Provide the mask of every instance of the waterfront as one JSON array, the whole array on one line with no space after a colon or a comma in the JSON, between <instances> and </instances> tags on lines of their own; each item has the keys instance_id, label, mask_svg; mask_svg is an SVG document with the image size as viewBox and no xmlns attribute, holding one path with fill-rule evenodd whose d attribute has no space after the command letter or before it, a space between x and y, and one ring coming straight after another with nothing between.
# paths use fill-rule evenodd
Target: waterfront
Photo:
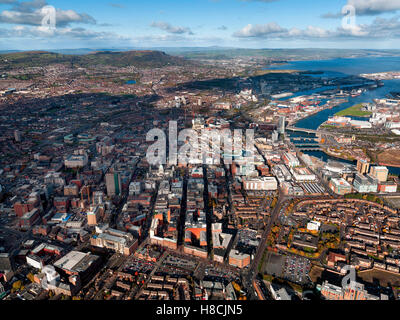
<instances>
[{"instance_id":1,"label":"waterfront","mask_svg":"<svg viewBox=\"0 0 400 320\"><path fill-rule=\"evenodd\" d=\"M344 59L344 58L325 60L292 61L286 64L271 67L270 69L277 70L296 70L317 72L321 71L321 74L315 74L312 76L335 77L340 76L342 77L350 75L357 75L365 73L373 73L394 71L398 71L400 64L400 57L370 57L368 58L350 58Z\"/></svg>"},{"instance_id":2,"label":"waterfront","mask_svg":"<svg viewBox=\"0 0 400 320\"><path fill-rule=\"evenodd\" d=\"M338 112L346 109L350 107L361 103L372 102L373 99L385 98L391 92L395 91L400 90L400 80L387 80L383 81L384 85L383 87L379 87L375 89L369 90L357 97L348 97L348 101L335 107L331 109L326 109L319 112L309 117L305 118L301 120L296 123L296 127L316 130L322 124L327 121L329 117L334 116Z\"/></svg>"},{"instance_id":3,"label":"waterfront","mask_svg":"<svg viewBox=\"0 0 400 320\"><path fill-rule=\"evenodd\" d=\"M332 76L339 76L354 75L362 73L384 72L395 70L400 63L400 57L374 58L352 59L340 59L316 61L299 61L277 67L283 69L289 68L299 70L324 71L320 74L316 75L321 77ZM331 109L326 109L314 114L295 123L296 127L308 129L317 130L329 117L333 116L338 112L360 103L370 102L374 99L384 98L392 92L400 91L400 80L384 80L384 87L379 87L375 89L367 90L358 97L348 97L348 102L343 103ZM349 163L353 162L332 157L321 151L306 151L305 153L323 160L334 160ZM388 167L391 174L400 175L400 168L394 167ZM321 87L318 91L310 92L297 92L296 96L306 94L310 94L321 91ZM311 137L306 134L302 135L292 133L290 137Z\"/></svg>"},{"instance_id":4,"label":"waterfront","mask_svg":"<svg viewBox=\"0 0 400 320\"><path fill-rule=\"evenodd\" d=\"M322 151L316 150L317 151L313 151L307 150L309 151L304 151L304 153L317 158L325 162L329 161L330 160L351 164L356 164L356 162L354 161L347 160L334 157L329 155ZM315 138L315 134L299 133L291 133L289 134L290 138L299 138L303 137L307 139L314 138ZM394 174L395 175L400 176L400 168L398 167L393 167L387 166L389 170L390 174ZM296 141L291 141L296 145L300 144L304 142L304 140Z\"/></svg>"}]
</instances>

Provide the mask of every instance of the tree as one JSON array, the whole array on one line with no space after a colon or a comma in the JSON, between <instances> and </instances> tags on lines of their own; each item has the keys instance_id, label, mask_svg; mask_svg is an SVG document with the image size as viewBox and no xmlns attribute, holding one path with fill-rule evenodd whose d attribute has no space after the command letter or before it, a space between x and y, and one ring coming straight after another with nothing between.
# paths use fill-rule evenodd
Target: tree
<instances>
[{"instance_id":1,"label":"tree","mask_svg":"<svg viewBox=\"0 0 400 320\"><path fill-rule=\"evenodd\" d=\"M17 280L19 281L14 282L12 286L13 291L17 291L21 289L22 285L22 281L21 280Z\"/></svg>"},{"instance_id":2,"label":"tree","mask_svg":"<svg viewBox=\"0 0 400 320\"><path fill-rule=\"evenodd\" d=\"M31 273L30 272L27 276L27 277L32 283L36 282L34 280L34 275Z\"/></svg>"}]
</instances>

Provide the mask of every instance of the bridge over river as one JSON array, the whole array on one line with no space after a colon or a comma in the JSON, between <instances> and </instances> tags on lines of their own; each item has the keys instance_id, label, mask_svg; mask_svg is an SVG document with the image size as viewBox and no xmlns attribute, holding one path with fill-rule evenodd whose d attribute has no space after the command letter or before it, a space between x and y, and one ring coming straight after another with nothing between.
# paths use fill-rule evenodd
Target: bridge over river
<instances>
[{"instance_id":1,"label":"bridge over river","mask_svg":"<svg viewBox=\"0 0 400 320\"><path fill-rule=\"evenodd\" d=\"M328 136L335 136L335 134L329 132L323 131L319 131L310 129L293 127L294 126L288 126L286 129L287 131L298 132L302 133L313 134L319 137L323 135Z\"/></svg>"}]
</instances>

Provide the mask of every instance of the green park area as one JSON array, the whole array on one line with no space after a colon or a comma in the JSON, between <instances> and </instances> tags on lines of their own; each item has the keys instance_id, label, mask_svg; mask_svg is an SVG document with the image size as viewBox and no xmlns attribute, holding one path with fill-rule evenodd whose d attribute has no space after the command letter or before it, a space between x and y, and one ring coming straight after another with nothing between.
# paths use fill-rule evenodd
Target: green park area
<instances>
[{"instance_id":1,"label":"green park area","mask_svg":"<svg viewBox=\"0 0 400 320\"><path fill-rule=\"evenodd\" d=\"M347 116L366 117L372 115L372 112L364 111L362 110L363 106L362 104L357 104L359 105L356 105L341 111L335 114L337 116Z\"/></svg>"}]
</instances>

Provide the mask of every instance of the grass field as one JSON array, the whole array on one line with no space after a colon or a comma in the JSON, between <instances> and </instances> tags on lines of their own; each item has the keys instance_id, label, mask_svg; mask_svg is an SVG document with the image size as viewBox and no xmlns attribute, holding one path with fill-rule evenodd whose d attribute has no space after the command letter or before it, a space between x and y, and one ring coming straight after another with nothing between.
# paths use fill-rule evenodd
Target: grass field
<instances>
[{"instance_id":1,"label":"grass field","mask_svg":"<svg viewBox=\"0 0 400 320\"><path fill-rule=\"evenodd\" d=\"M337 116L349 116L366 117L372 115L372 112L364 111L361 110L363 106L360 104L359 104L346 109L341 111L335 114Z\"/></svg>"}]
</instances>

